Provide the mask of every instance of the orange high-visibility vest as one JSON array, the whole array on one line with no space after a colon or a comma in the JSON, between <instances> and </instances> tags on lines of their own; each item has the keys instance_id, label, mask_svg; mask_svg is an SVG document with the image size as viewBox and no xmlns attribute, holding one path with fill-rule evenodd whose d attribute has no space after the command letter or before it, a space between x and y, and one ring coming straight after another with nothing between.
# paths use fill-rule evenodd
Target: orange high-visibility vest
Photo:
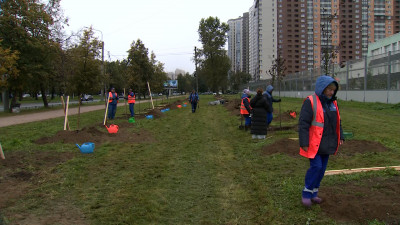
<instances>
[{"instance_id":1,"label":"orange high-visibility vest","mask_svg":"<svg viewBox=\"0 0 400 225\"><path fill-rule=\"evenodd\" d=\"M313 119L311 125L309 129L309 144L307 152L301 146L299 154L307 158L313 159L317 153L319 148L320 143L322 138L324 125L324 114L321 102L319 98L316 94L314 94L307 97L310 100L313 111ZM337 122L336 131L338 139L338 143L337 148L334 154L336 154L339 146L340 140L340 115L336 100L333 102L336 108L337 114Z\"/></svg>"},{"instance_id":2,"label":"orange high-visibility vest","mask_svg":"<svg viewBox=\"0 0 400 225\"><path fill-rule=\"evenodd\" d=\"M129 93L128 95L128 102L129 104L134 103L135 103L135 93L132 97Z\"/></svg>"},{"instance_id":3,"label":"orange high-visibility vest","mask_svg":"<svg viewBox=\"0 0 400 225\"><path fill-rule=\"evenodd\" d=\"M250 104L250 100L247 96L246 98L242 98L240 110L240 114L250 114L250 112L248 112L245 106L244 107L244 103L243 100L246 99L247 99ZM252 108L249 104L250 109L252 109Z\"/></svg>"},{"instance_id":4,"label":"orange high-visibility vest","mask_svg":"<svg viewBox=\"0 0 400 225\"><path fill-rule=\"evenodd\" d=\"M112 92L109 92L109 103L112 103L113 99L113 97L114 97ZM117 95L117 93L114 94ZM118 101L117 102L118 104Z\"/></svg>"}]
</instances>

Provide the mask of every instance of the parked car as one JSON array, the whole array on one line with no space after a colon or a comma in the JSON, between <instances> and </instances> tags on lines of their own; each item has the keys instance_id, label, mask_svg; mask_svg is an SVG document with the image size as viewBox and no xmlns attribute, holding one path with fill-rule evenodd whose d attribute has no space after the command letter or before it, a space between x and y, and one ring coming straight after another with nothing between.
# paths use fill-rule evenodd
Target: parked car
<instances>
[{"instance_id":1,"label":"parked car","mask_svg":"<svg viewBox=\"0 0 400 225\"><path fill-rule=\"evenodd\" d=\"M81 97L81 101L93 101L93 96L91 95L85 94Z\"/></svg>"}]
</instances>

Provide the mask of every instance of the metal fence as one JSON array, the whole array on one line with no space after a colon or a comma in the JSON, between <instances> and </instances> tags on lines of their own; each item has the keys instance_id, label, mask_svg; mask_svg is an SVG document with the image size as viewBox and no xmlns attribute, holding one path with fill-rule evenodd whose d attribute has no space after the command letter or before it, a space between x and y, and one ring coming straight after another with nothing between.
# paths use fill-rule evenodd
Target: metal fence
<instances>
[{"instance_id":1,"label":"metal fence","mask_svg":"<svg viewBox=\"0 0 400 225\"><path fill-rule=\"evenodd\" d=\"M367 102L400 103L400 51L369 57L359 60L348 61L344 66L334 65L329 68L330 75L334 75L339 84L338 98L345 100L350 100ZM324 74L322 68L318 68L293 74L286 75L281 82L275 81L275 92L280 91L282 97L305 97L314 92L315 88L315 81L320 75ZM245 86L253 90L259 87L264 88L271 83L271 79L250 83Z\"/></svg>"}]
</instances>

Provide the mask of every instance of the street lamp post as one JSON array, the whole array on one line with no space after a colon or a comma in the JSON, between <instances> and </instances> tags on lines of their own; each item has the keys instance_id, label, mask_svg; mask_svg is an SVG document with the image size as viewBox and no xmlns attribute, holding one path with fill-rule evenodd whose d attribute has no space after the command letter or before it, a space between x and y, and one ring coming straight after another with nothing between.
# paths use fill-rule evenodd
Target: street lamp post
<instances>
[{"instance_id":1,"label":"street lamp post","mask_svg":"<svg viewBox=\"0 0 400 225\"><path fill-rule=\"evenodd\" d=\"M196 82L196 89L197 93L199 93L198 86L198 80L197 65L197 48L195 45L195 60L194 58L195 62L195 68Z\"/></svg>"}]
</instances>

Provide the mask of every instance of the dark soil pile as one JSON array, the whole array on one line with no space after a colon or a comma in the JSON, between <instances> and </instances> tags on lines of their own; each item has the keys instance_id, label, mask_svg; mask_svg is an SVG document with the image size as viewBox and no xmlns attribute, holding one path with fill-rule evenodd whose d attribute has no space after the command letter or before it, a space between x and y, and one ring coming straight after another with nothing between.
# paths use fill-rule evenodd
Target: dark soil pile
<instances>
[{"instance_id":1,"label":"dark soil pile","mask_svg":"<svg viewBox=\"0 0 400 225\"><path fill-rule=\"evenodd\" d=\"M292 130L298 132L298 124L294 124L296 125L283 126L275 125L276 126L271 125L269 126L267 132L268 130L268 133L277 131Z\"/></svg>"},{"instance_id":2,"label":"dark soil pile","mask_svg":"<svg viewBox=\"0 0 400 225\"><path fill-rule=\"evenodd\" d=\"M378 219L385 222L385 224L399 224L400 220L400 176L396 176L388 178L376 177L355 182L354 181L341 185L327 187L325 186L321 186L320 191L320 197L325 200L321 205L322 211L328 216L340 222L356 222L360 224L368 224L367 221Z\"/></svg>"},{"instance_id":3,"label":"dark soil pile","mask_svg":"<svg viewBox=\"0 0 400 225\"><path fill-rule=\"evenodd\" d=\"M239 99L233 99L225 101L224 105L226 108L226 109L232 113L232 115L236 116L240 116L240 112L241 100Z\"/></svg>"},{"instance_id":4,"label":"dark soil pile","mask_svg":"<svg viewBox=\"0 0 400 225\"><path fill-rule=\"evenodd\" d=\"M0 160L0 208L3 208L19 198L29 191L30 187L36 183L40 178L42 173L49 172L52 168L73 158L76 153L66 152L48 152L34 151L32 152L8 152L6 156L6 160Z\"/></svg>"},{"instance_id":5,"label":"dark soil pile","mask_svg":"<svg viewBox=\"0 0 400 225\"><path fill-rule=\"evenodd\" d=\"M135 125L125 122L118 125L119 129L117 133L113 134L108 133L107 128L101 124L91 127L87 127L77 131L64 131L64 130L57 132L54 136L41 138L35 141L36 144L44 144L60 142L65 143L76 143L81 144L85 142L92 142L96 144L94 145L99 145L105 142L117 142L140 143L151 142L155 141L151 134L147 131L142 129L139 133L134 133L127 129Z\"/></svg>"},{"instance_id":6,"label":"dark soil pile","mask_svg":"<svg viewBox=\"0 0 400 225\"><path fill-rule=\"evenodd\" d=\"M330 217L339 222L343 222L353 224L365 224L369 221L376 219L383 221L387 224L399 224L400 218L400 175L395 177L385 178L380 177L351 182L334 186L321 186L320 191L320 196L324 201L321 205L322 211L326 214L325 216ZM378 142L354 140L348 140L340 147L337 156L330 158L334 160L339 157L349 157L358 154L363 154L377 152L383 152L389 150L384 146ZM303 157L299 155L299 145L298 140L283 139L268 146L263 147L261 151L263 155L269 155L277 153L281 153L289 155L293 157Z\"/></svg>"},{"instance_id":7,"label":"dark soil pile","mask_svg":"<svg viewBox=\"0 0 400 225\"><path fill-rule=\"evenodd\" d=\"M273 121L278 122L281 120L283 121L281 122L294 121L298 121L298 115L300 114L296 113L296 117L294 118L290 115L291 111L283 112L282 112L280 116L279 113L274 111L274 116Z\"/></svg>"},{"instance_id":8,"label":"dark soil pile","mask_svg":"<svg viewBox=\"0 0 400 225\"><path fill-rule=\"evenodd\" d=\"M382 152L387 151L387 148L381 144L377 142L357 140L348 140L340 147L336 156L339 157L347 157L352 156L356 154L362 154L374 152ZM270 145L262 147L261 151L263 155L269 155L279 153L286 154L294 157L299 156L300 158L299 151L299 141L290 139L282 139Z\"/></svg>"},{"instance_id":9,"label":"dark soil pile","mask_svg":"<svg viewBox=\"0 0 400 225\"><path fill-rule=\"evenodd\" d=\"M180 100L175 101L174 103L166 105L165 109L166 108L170 108L170 110L177 109L179 108L176 106L180 105L183 105L184 102ZM186 100L185 103L187 103Z\"/></svg>"}]
</instances>

